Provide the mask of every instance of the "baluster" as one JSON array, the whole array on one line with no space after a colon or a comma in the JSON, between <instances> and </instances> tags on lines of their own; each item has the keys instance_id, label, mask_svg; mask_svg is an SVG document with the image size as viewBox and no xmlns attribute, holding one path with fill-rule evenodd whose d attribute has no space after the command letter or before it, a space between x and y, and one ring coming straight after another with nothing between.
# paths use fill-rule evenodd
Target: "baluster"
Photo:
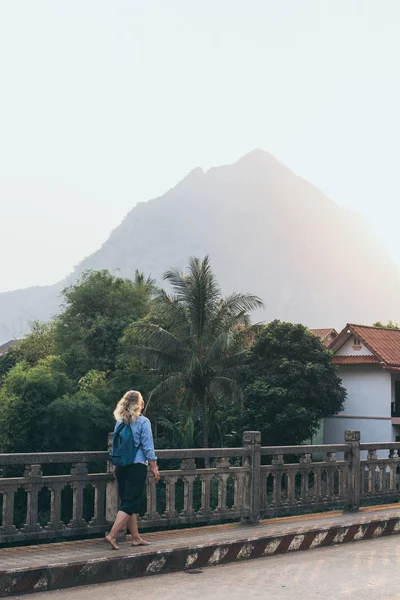
<instances>
[{"instance_id":1,"label":"baluster","mask_svg":"<svg viewBox=\"0 0 400 600\"><path fill-rule=\"evenodd\" d=\"M315 494L316 502L319 503L323 501L322 484L322 471L320 467L319 467L313 472L315 473L314 482Z\"/></svg>"},{"instance_id":2,"label":"baluster","mask_svg":"<svg viewBox=\"0 0 400 600\"><path fill-rule=\"evenodd\" d=\"M321 472L321 479L320 481L321 485L320 489L321 499L322 502L326 501L328 494L328 481L327 474L326 470L322 469Z\"/></svg>"},{"instance_id":3,"label":"baluster","mask_svg":"<svg viewBox=\"0 0 400 600\"><path fill-rule=\"evenodd\" d=\"M105 512L105 503L106 487L106 483L100 482L96 482L95 485L94 515L90 522L90 525L102 525L106 523Z\"/></svg>"},{"instance_id":4,"label":"baluster","mask_svg":"<svg viewBox=\"0 0 400 600\"><path fill-rule=\"evenodd\" d=\"M283 475L282 468L284 465L284 459L283 455L273 455L271 462L272 465L276 466L274 481L273 493L274 495L273 499L273 503L274 507L278 507L282 505L282 477Z\"/></svg>"},{"instance_id":5,"label":"baluster","mask_svg":"<svg viewBox=\"0 0 400 600\"><path fill-rule=\"evenodd\" d=\"M72 518L68 525L68 528L80 528L87 527L87 524L83 517L83 493L85 484L84 480L88 473L88 470L85 463L77 463L73 465L70 473L76 480L71 481L71 487L73 491L73 511Z\"/></svg>"},{"instance_id":6,"label":"baluster","mask_svg":"<svg viewBox=\"0 0 400 600\"><path fill-rule=\"evenodd\" d=\"M26 524L22 527L21 531L25 533L32 532L36 532L42 529L38 522L38 494L41 487L40 481L42 477L41 464L27 465L24 472L24 477L28 479L29 481L28 485L24 485L24 488L27 493L27 507Z\"/></svg>"},{"instance_id":7,"label":"baluster","mask_svg":"<svg viewBox=\"0 0 400 600\"><path fill-rule=\"evenodd\" d=\"M10 534L17 533L18 530L14 524L14 495L17 490L17 487L7 487L3 492L3 503L2 526L2 533L6 534Z\"/></svg>"},{"instance_id":8,"label":"baluster","mask_svg":"<svg viewBox=\"0 0 400 600\"><path fill-rule=\"evenodd\" d=\"M48 523L45 527L46 530L57 530L65 528L65 524L61 521L61 495L63 487L63 484L53 484L50 488L51 497L50 502L50 519Z\"/></svg>"},{"instance_id":9,"label":"baluster","mask_svg":"<svg viewBox=\"0 0 400 600\"><path fill-rule=\"evenodd\" d=\"M331 500L333 496L334 490L334 473L330 470L326 469L325 473L326 473L327 486L326 487L327 496L327 500Z\"/></svg>"},{"instance_id":10,"label":"baluster","mask_svg":"<svg viewBox=\"0 0 400 600\"><path fill-rule=\"evenodd\" d=\"M246 509L245 496L245 489L246 473L238 473L236 478L237 480L237 490L235 487L235 499L236 509L241 512Z\"/></svg>"},{"instance_id":11,"label":"baluster","mask_svg":"<svg viewBox=\"0 0 400 600\"><path fill-rule=\"evenodd\" d=\"M151 520L159 518L159 515L157 511L156 504L156 486L153 475L149 474L147 478L146 486L147 496L147 509L146 518Z\"/></svg>"},{"instance_id":12,"label":"baluster","mask_svg":"<svg viewBox=\"0 0 400 600\"><path fill-rule=\"evenodd\" d=\"M369 471L368 482L368 491L371 495L376 493L376 466L377 465L373 464L368 466ZM375 450L369 450L367 460L370 461L376 461L377 459L377 451Z\"/></svg>"},{"instance_id":13,"label":"baluster","mask_svg":"<svg viewBox=\"0 0 400 600\"><path fill-rule=\"evenodd\" d=\"M201 508L199 512L206 515L211 512L210 505L210 495L211 479L211 475L207 474L201 474L202 488L202 504Z\"/></svg>"},{"instance_id":14,"label":"baluster","mask_svg":"<svg viewBox=\"0 0 400 600\"><path fill-rule=\"evenodd\" d=\"M368 478L368 491L371 495L375 493L376 481L376 467L374 463L373 465L369 465L368 470L369 471Z\"/></svg>"},{"instance_id":15,"label":"baluster","mask_svg":"<svg viewBox=\"0 0 400 600\"><path fill-rule=\"evenodd\" d=\"M389 490L390 492L394 492L396 489L396 477L397 465L392 465L394 464L390 465L389 484Z\"/></svg>"},{"instance_id":16,"label":"baluster","mask_svg":"<svg viewBox=\"0 0 400 600\"><path fill-rule=\"evenodd\" d=\"M175 507L175 486L178 478L174 477L166 476L164 479L166 486L166 509L165 513L169 519L176 518L177 514Z\"/></svg>"},{"instance_id":17,"label":"baluster","mask_svg":"<svg viewBox=\"0 0 400 600\"><path fill-rule=\"evenodd\" d=\"M231 510L236 512L239 508L239 499L238 501L239 495L239 479L236 473L232 477L234 485L234 493L233 504Z\"/></svg>"},{"instance_id":18,"label":"baluster","mask_svg":"<svg viewBox=\"0 0 400 600\"><path fill-rule=\"evenodd\" d=\"M227 508L226 505L226 501L227 491L226 493L227 481L230 475L224 474L220 474L217 476L218 484L218 505L216 510L220 512L226 512ZM217 469L230 469L230 464L229 459L225 457L220 457L222 458L217 459Z\"/></svg>"},{"instance_id":19,"label":"baluster","mask_svg":"<svg viewBox=\"0 0 400 600\"><path fill-rule=\"evenodd\" d=\"M287 487L288 485L287 493L287 497L288 505L294 505L295 503L295 481L296 471L292 470L287 472Z\"/></svg>"},{"instance_id":20,"label":"baluster","mask_svg":"<svg viewBox=\"0 0 400 600\"><path fill-rule=\"evenodd\" d=\"M262 471L261 470L260 483L261 492L260 505L260 509L264 509L267 508L267 488L269 476L269 474Z\"/></svg>"},{"instance_id":21,"label":"baluster","mask_svg":"<svg viewBox=\"0 0 400 600\"><path fill-rule=\"evenodd\" d=\"M302 503L308 501L308 490L309 476L310 470L303 470L301 473L301 493L300 497Z\"/></svg>"},{"instance_id":22,"label":"baluster","mask_svg":"<svg viewBox=\"0 0 400 600\"><path fill-rule=\"evenodd\" d=\"M195 479L194 475L183 476L184 490L184 508L183 512L186 517L194 516L193 501L193 486Z\"/></svg>"},{"instance_id":23,"label":"baluster","mask_svg":"<svg viewBox=\"0 0 400 600\"><path fill-rule=\"evenodd\" d=\"M227 509L226 504L226 490L227 480L229 476L226 474L221 474L217 476L218 486L218 504L214 512L226 512Z\"/></svg>"},{"instance_id":24,"label":"baluster","mask_svg":"<svg viewBox=\"0 0 400 600\"><path fill-rule=\"evenodd\" d=\"M275 508L282 506L282 471L278 469L275 473L273 485L273 504Z\"/></svg>"},{"instance_id":25,"label":"baluster","mask_svg":"<svg viewBox=\"0 0 400 600\"><path fill-rule=\"evenodd\" d=\"M345 494L344 483L344 475L343 470L344 469L340 468L338 470L338 494L340 498L343 498Z\"/></svg>"}]
</instances>

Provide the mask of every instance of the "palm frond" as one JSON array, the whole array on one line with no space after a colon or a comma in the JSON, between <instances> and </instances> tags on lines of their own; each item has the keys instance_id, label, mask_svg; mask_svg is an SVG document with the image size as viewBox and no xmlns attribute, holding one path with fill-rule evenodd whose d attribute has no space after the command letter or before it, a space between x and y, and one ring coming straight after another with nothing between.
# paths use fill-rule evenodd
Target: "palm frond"
<instances>
[{"instance_id":1,"label":"palm frond","mask_svg":"<svg viewBox=\"0 0 400 600\"><path fill-rule=\"evenodd\" d=\"M196 348L196 343L187 309L184 303L180 302L178 298L169 294L164 290L160 290L155 301L155 307L157 315L162 319L169 331L179 339L184 345L188 345L194 352Z\"/></svg>"},{"instance_id":2,"label":"palm frond","mask_svg":"<svg viewBox=\"0 0 400 600\"><path fill-rule=\"evenodd\" d=\"M235 370L240 367L244 365L245 362L248 355L248 349L243 349L235 353L221 357L217 364L219 373L224 373L230 370Z\"/></svg>"},{"instance_id":3,"label":"palm frond","mask_svg":"<svg viewBox=\"0 0 400 600\"><path fill-rule=\"evenodd\" d=\"M187 283L185 274L178 268L174 268L165 272L163 276L163 280L168 282L172 287L179 300L183 300L186 298L187 288Z\"/></svg>"},{"instance_id":4,"label":"palm frond","mask_svg":"<svg viewBox=\"0 0 400 600\"><path fill-rule=\"evenodd\" d=\"M167 400L175 396L177 392L184 384L184 378L182 373L176 373L162 381L150 392L146 410L152 401Z\"/></svg>"},{"instance_id":5,"label":"palm frond","mask_svg":"<svg viewBox=\"0 0 400 600\"><path fill-rule=\"evenodd\" d=\"M221 376L217 376L212 379L210 386L210 392L213 396L220 395L234 402L239 406L241 406L244 398L242 390L235 380L227 377Z\"/></svg>"},{"instance_id":6,"label":"palm frond","mask_svg":"<svg viewBox=\"0 0 400 600\"><path fill-rule=\"evenodd\" d=\"M132 324L126 330L123 341L125 344L131 342L136 346L144 346L161 352L176 358L183 358L186 353L185 345L175 336L171 332L167 331L158 325L145 321L140 321Z\"/></svg>"},{"instance_id":7,"label":"palm frond","mask_svg":"<svg viewBox=\"0 0 400 600\"><path fill-rule=\"evenodd\" d=\"M157 370L163 373L174 371L179 371L185 365L185 358L180 358L153 348L142 346L131 345L129 348L129 352L130 356L133 356L143 363L148 368Z\"/></svg>"},{"instance_id":8,"label":"palm frond","mask_svg":"<svg viewBox=\"0 0 400 600\"><path fill-rule=\"evenodd\" d=\"M205 357L204 361L206 365L210 365L225 355L234 336L232 332L228 330L229 331L224 331L212 342L207 351Z\"/></svg>"},{"instance_id":9,"label":"palm frond","mask_svg":"<svg viewBox=\"0 0 400 600\"><path fill-rule=\"evenodd\" d=\"M210 324L210 331L209 333L211 337L217 335L222 331L232 328L237 325L241 325L245 327L250 325L250 319L249 312L263 306L261 299L256 296L248 294L240 294L236 293L229 296L225 299L221 301L215 314Z\"/></svg>"}]
</instances>

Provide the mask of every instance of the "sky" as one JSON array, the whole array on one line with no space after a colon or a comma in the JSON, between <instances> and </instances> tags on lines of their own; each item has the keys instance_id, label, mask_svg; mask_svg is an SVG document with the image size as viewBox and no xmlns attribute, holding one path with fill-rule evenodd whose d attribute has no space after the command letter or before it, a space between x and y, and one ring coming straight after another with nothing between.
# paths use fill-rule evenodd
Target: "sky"
<instances>
[{"instance_id":1,"label":"sky","mask_svg":"<svg viewBox=\"0 0 400 600\"><path fill-rule=\"evenodd\" d=\"M268 150L296 173L316 185L341 206L364 213L400 267L400 166L400 1L391 0L0 0L0 291L54 283L68 274L81 260L97 249L135 204L163 194L197 165L205 169L233 162L256 147Z\"/></svg>"}]
</instances>

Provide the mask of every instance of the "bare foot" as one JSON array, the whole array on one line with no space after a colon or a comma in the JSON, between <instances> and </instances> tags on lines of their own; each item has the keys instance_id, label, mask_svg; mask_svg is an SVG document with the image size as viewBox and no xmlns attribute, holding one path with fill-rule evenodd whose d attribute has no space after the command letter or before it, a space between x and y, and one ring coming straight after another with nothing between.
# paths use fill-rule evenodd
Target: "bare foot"
<instances>
[{"instance_id":1,"label":"bare foot","mask_svg":"<svg viewBox=\"0 0 400 600\"><path fill-rule=\"evenodd\" d=\"M105 537L105 541L109 543L115 551L120 549L116 542L116 539L111 537L112 536L108 535Z\"/></svg>"},{"instance_id":2,"label":"bare foot","mask_svg":"<svg viewBox=\"0 0 400 600\"><path fill-rule=\"evenodd\" d=\"M150 542L146 541L140 537L138 538L134 538L131 545L134 546L145 546L150 545Z\"/></svg>"}]
</instances>

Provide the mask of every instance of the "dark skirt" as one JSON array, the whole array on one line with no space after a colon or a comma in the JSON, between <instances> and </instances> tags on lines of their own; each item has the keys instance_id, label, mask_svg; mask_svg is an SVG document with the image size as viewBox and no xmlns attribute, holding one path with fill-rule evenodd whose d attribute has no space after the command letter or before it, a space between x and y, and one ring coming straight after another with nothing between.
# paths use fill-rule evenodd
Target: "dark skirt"
<instances>
[{"instance_id":1,"label":"dark skirt","mask_svg":"<svg viewBox=\"0 0 400 600\"><path fill-rule=\"evenodd\" d=\"M116 475L120 499L120 511L122 511L129 515L138 514L139 512L147 475L147 466L141 463L134 464L116 468Z\"/></svg>"}]
</instances>

